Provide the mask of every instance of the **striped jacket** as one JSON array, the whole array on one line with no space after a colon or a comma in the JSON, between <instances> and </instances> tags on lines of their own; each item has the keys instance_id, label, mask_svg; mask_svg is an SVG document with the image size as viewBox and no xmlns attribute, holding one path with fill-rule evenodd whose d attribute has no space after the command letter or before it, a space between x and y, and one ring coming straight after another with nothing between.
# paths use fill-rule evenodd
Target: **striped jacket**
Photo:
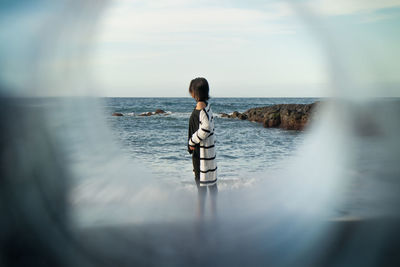
<instances>
[{"instance_id":1,"label":"striped jacket","mask_svg":"<svg viewBox=\"0 0 400 267\"><path fill-rule=\"evenodd\" d=\"M198 143L200 146L200 186L212 185L217 182L217 170L216 157L215 146L214 123L214 117L209 103L205 108L200 111L199 118L199 129L195 132L193 134L189 140L189 146L194 146Z\"/></svg>"}]
</instances>

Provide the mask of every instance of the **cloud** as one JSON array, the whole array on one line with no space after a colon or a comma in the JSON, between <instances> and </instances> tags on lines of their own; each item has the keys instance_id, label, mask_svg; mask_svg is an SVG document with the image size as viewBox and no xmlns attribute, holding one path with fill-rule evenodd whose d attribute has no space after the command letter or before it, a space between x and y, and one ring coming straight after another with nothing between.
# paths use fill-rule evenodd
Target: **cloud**
<instances>
[{"instance_id":1,"label":"cloud","mask_svg":"<svg viewBox=\"0 0 400 267\"><path fill-rule=\"evenodd\" d=\"M109 43L133 43L154 44L161 43L165 45L172 44L191 44L194 40L210 38L206 41L214 41L218 38L228 40L235 36L234 42L244 42L249 35L257 35L262 36L274 34L294 34L300 26L296 21L297 17L290 2L274 1L258 4L252 2L245 5L229 1L229 5L224 1L166 0L145 1L137 0L114 0L101 21L99 35L100 42ZM400 7L400 0L383 0L379 1L371 0L309 0L305 2L305 6L317 14L325 16L332 16L362 14L361 22L372 22L385 19L393 18L393 15L377 14L378 10Z\"/></svg>"},{"instance_id":2,"label":"cloud","mask_svg":"<svg viewBox=\"0 0 400 267\"><path fill-rule=\"evenodd\" d=\"M385 20L395 19L399 17L399 15L397 14L369 14L369 15L362 19L361 22L362 23L372 23L380 21Z\"/></svg>"},{"instance_id":3,"label":"cloud","mask_svg":"<svg viewBox=\"0 0 400 267\"><path fill-rule=\"evenodd\" d=\"M400 1L396 0L309 0L306 5L311 9L314 10L319 14L324 15L334 16L341 15L347 15L367 13L372 13L382 9L395 8L400 7Z\"/></svg>"},{"instance_id":4,"label":"cloud","mask_svg":"<svg viewBox=\"0 0 400 267\"><path fill-rule=\"evenodd\" d=\"M202 33L208 36L217 36L240 35L245 36L251 34L289 34L294 31L283 23L279 23L280 19L290 15L290 10L287 5L281 4L272 4L263 10L215 6L193 6L193 2L189 1L185 1L185 5L181 0L165 1L158 1L144 4L140 1L127 2L126 0L119 0L112 6L104 17L100 26L100 40L104 42L153 42L162 41L165 45L169 42L179 42L191 40L195 38L201 38Z\"/></svg>"}]
</instances>

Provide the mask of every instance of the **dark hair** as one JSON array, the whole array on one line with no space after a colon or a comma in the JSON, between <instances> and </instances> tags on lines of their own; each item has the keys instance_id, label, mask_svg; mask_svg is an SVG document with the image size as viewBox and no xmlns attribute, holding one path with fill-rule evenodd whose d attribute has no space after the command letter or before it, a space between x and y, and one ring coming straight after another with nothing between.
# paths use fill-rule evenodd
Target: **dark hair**
<instances>
[{"instance_id":1,"label":"dark hair","mask_svg":"<svg viewBox=\"0 0 400 267\"><path fill-rule=\"evenodd\" d=\"M194 96L197 101L205 101L209 100L209 86L207 80L204 78L194 78L190 83L189 89L189 93L194 93Z\"/></svg>"}]
</instances>

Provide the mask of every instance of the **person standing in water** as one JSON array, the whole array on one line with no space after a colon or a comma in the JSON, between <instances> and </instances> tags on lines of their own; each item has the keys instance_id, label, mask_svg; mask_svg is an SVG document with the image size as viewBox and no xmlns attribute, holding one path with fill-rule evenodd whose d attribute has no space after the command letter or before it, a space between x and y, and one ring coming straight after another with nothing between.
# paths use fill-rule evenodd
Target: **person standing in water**
<instances>
[{"instance_id":1,"label":"person standing in water","mask_svg":"<svg viewBox=\"0 0 400 267\"><path fill-rule=\"evenodd\" d=\"M198 203L198 216L202 218L204 214L204 204L208 186L211 196L211 204L212 214L215 218L216 212L216 196L218 191L217 184L217 171L214 127L214 118L209 102L209 84L205 78L195 78L190 83L189 92L196 101L197 103L190 117L188 135L188 151L192 156L193 170L198 191L199 202Z\"/></svg>"}]
</instances>

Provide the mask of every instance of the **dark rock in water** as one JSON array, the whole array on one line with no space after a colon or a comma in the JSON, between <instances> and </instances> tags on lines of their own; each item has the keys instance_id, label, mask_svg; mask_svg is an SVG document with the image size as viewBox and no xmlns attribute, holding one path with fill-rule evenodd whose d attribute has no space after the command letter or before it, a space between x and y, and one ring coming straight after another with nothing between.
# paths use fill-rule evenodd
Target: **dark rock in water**
<instances>
[{"instance_id":1,"label":"dark rock in water","mask_svg":"<svg viewBox=\"0 0 400 267\"><path fill-rule=\"evenodd\" d=\"M221 117L224 118L230 118L230 115L226 113L221 113Z\"/></svg>"},{"instance_id":2,"label":"dark rock in water","mask_svg":"<svg viewBox=\"0 0 400 267\"><path fill-rule=\"evenodd\" d=\"M144 112L138 116L146 117L158 114L163 114L165 116L169 115L168 113L161 109L158 109L154 112Z\"/></svg>"},{"instance_id":3,"label":"dark rock in water","mask_svg":"<svg viewBox=\"0 0 400 267\"><path fill-rule=\"evenodd\" d=\"M111 115L113 116L123 116L123 114L118 112L116 112Z\"/></svg>"},{"instance_id":4,"label":"dark rock in water","mask_svg":"<svg viewBox=\"0 0 400 267\"><path fill-rule=\"evenodd\" d=\"M222 112L221 117L233 118L237 118L243 120L247 120L262 123L264 127L268 128L272 127L281 128L289 130L303 130L308 122L314 107L316 103L311 104L279 104L270 106L255 108L250 109L242 113L235 111L230 115Z\"/></svg>"},{"instance_id":5,"label":"dark rock in water","mask_svg":"<svg viewBox=\"0 0 400 267\"><path fill-rule=\"evenodd\" d=\"M221 117L233 118L237 118L241 120L246 120L248 118L246 114L238 112L239 111L234 111L231 115L224 113L221 114Z\"/></svg>"},{"instance_id":6,"label":"dark rock in water","mask_svg":"<svg viewBox=\"0 0 400 267\"><path fill-rule=\"evenodd\" d=\"M237 112L239 111L235 111L230 115L225 113L221 113L221 117L224 118L236 118L241 120L245 120L248 119L247 115L243 113Z\"/></svg>"},{"instance_id":7,"label":"dark rock in water","mask_svg":"<svg viewBox=\"0 0 400 267\"><path fill-rule=\"evenodd\" d=\"M239 118L237 117L241 114L237 111L234 111L231 116L231 118Z\"/></svg>"},{"instance_id":8,"label":"dark rock in water","mask_svg":"<svg viewBox=\"0 0 400 267\"><path fill-rule=\"evenodd\" d=\"M138 116L150 116L154 114L152 112L148 112L146 113L142 113Z\"/></svg>"},{"instance_id":9,"label":"dark rock in water","mask_svg":"<svg viewBox=\"0 0 400 267\"><path fill-rule=\"evenodd\" d=\"M155 114L162 114L167 113L165 111L161 109L157 109L155 112Z\"/></svg>"},{"instance_id":10,"label":"dark rock in water","mask_svg":"<svg viewBox=\"0 0 400 267\"><path fill-rule=\"evenodd\" d=\"M281 104L258 108L249 109L243 114L247 114L249 120L263 123L263 126L268 128L271 127L277 127L289 130L303 130L307 124L309 120L312 111L316 103L311 104Z\"/></svg>"},{"instance_id":11,"label":"dark rock in water","mask_svg":"<svg viewBox=\"0 0 400 267\"><path fill-rule=\"evenodd\" d=\"M239 114L237 117L241 120L246 120L247 119L247 115L242 113L243 114Z\"/></svg>"},{"instance_id":12,"label":"dark rock in water","mask_svg":"<svg viewBox=\"0 0 400 267\"><path fill-rule=\"evenodd\" d=\"M159 109L158 109L154 112L145 112L140 114L139 116L150 116L158 114L168 115L170 115L163 110Z\"/></svg>"},{"instance_id":13,"label":"dark rock in water","mask_svg":"<svg viewBox=\"0 0 400 267\"><path fill-rule=\"evenodd\" d=\"M281 123L280 114L279 112L275 112L268 115L266 119L264 120L263 125L265 127L279 127L280 123Z\"/></svg>"}]
</instances>

